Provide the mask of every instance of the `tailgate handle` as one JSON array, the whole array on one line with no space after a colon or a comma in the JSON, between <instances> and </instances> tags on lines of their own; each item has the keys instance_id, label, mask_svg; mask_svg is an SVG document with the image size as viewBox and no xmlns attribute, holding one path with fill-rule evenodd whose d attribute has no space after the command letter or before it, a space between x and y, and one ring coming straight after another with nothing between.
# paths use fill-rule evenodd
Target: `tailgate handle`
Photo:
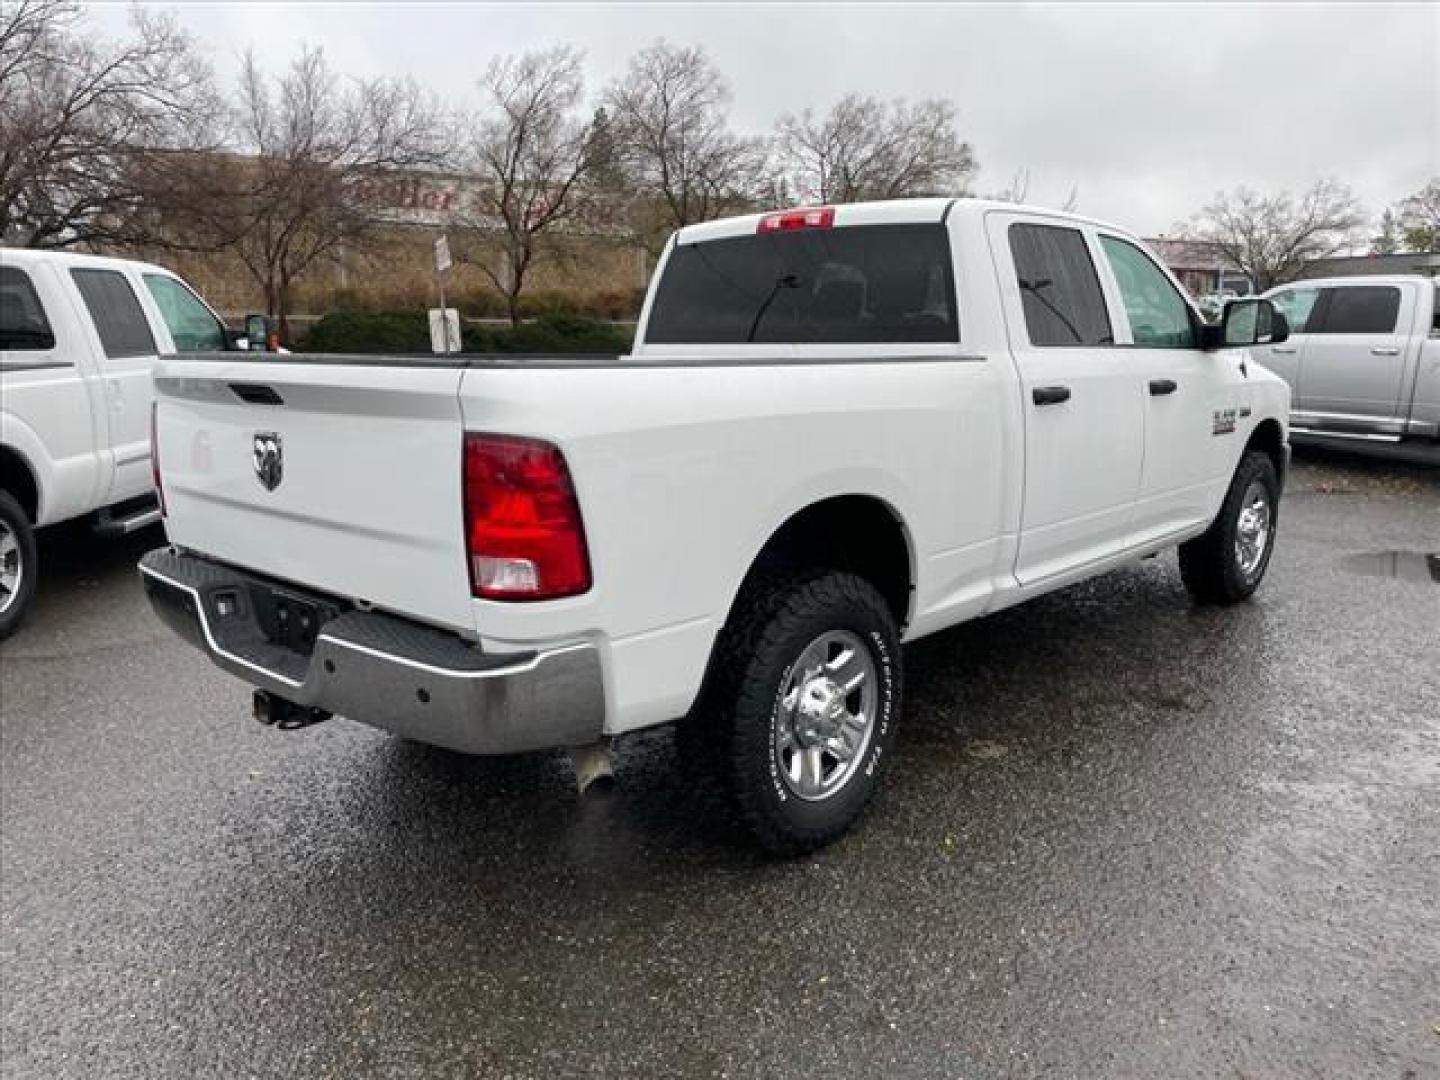
<instances>
[{"instance_id":1,"label":"tailgate handle","mask_svg":"<svg viewBox=\"0 0 1440 1080\"><path fill-rule=\"evenodd\" d=\"M272 387L262 384L240 383L230 383L229 387L241 400L249 404L260 405L283 405L285 401L281 397Z\"/></svg>"},{"instance_id":2,"label":"tailgate handle","mask_svg":"<svg viewBox=\"0 0 1440 1080\"><path fill-rule=\"evenodd\" d=\"M1167 379L1155 379L1148 382L1149 393L1153 396L1158 396L1167 395L1173 393L1177 390L1178 386L1175 380Z\"/></svg>"},{"instance_id":3,"label":"tailgate handle","mask_svg":"<svg viewBox=\"0 0 1440 1080\"><path fill-rule=\"evenodd\" d=\"M1040 406L1062 403L1070 399L1071 392L1068 386L1045 386L1032 389L1032 399L1035 405Z\"/></svg>"}]
</instances>

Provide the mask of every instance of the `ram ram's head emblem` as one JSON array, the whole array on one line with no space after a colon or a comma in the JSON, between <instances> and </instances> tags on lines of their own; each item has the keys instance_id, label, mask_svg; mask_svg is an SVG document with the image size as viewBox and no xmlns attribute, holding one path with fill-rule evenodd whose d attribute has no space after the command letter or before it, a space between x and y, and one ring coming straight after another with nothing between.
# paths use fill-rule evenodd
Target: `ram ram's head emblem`
<instances>
[{"instance_id":1,"label":"ram ram's head emblem","mask_svg":"<svg viewBox=\"0 0 1440 1080\"><path fill-rule=\"evenodd\" d=\"M255 473L261 485L268 491L274 491L283 480L283 446L281 436L274 432L256 432L253 438L253 464Z\"/></svg>"}]
</instances>

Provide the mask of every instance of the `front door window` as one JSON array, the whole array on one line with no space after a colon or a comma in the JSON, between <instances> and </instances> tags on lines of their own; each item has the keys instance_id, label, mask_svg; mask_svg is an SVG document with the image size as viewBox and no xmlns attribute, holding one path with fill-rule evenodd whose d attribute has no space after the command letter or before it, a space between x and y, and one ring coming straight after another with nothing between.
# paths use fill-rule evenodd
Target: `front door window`
<instances>
[{"instance_id":1,"label":"front door window","mask_svg":"<svg viewBox=\"0 0 1440 1080\"><path fill-rule=\"evenodd\" d=\"M1196 347L1196 336L1188 304L1171 282L1146 255L1132 244L1114 237L1101 235L1101 243L1115 276L1130 325L1133 343L1140 347L1192 349Z\"/></svg>"}]
</instances>

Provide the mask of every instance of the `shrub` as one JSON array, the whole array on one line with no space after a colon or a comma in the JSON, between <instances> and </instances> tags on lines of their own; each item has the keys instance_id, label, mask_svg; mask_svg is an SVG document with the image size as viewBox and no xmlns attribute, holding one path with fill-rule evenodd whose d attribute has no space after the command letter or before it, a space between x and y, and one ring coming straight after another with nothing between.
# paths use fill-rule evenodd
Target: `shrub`
<instances>
[{"instance_id":1,"label":"shrub","mask_svg":"<svg viewBox=\"0 0 1440 1080\"><path fill-rule=\"evenodd\" d=\"M583 313L602 319L621 321L635 321L638 317L647 291L643 288L609 290L595 293L586 298Z\"/></svg>"},{"instance_id":2,"label":"shrub","mask_svg":"<svg viewBox=\"0 0 1440 1080\"><path fill-rule=\"evenodd\" d=\"M462 311L466 318L504 318L507 313L504 297L492 288L487 286L477 286L453 290L447 297L447 302Z\"/></svg>"},{"instance_id":3,"label":"shrub","mask_svg":"<svg viewBox=\"0 0 1440 1080\"><path fill-rule=\"evenodd\" d=\"M614 289L591 293L580 293L553 291L540 291L522 296L520 302L521 315L527 319L550 314L577 315L606 320L633 320L638 316L644 297L644 289Z\"/></svg>"},{"instance_id":4,"label":"shrub","mask_svg":"<svg viewBox=\"0 0 1440 1080\"><path fill-rule=\"evenodd\" d=\"M633 341L632 328L573 314L549 313L515 327L466 323L461 334L466 353L619 353L629 351ZM426 310L371 312L346 310L329 312L312 326L299 344L304 351L324 353L395 354L427 354L431 351L428 318Z\"/></svg>"},{"instance_id":5,"label":"shrub","mask_svg":"<svg viewBox=\"0 0 1440 1080\"><path fill-rule=\"evenodd\" d=\"M619 353L628 351L633 343L633 333L626 328L580 315L549 313L512 329L507 327L496 332L495 351L518 353Z\"/></svg>"},{"instance_id":6,"label":"shrub","mask_svg":"<svg viewBox=\"0 0 1440 1080\"><path fill-rule=\"evenodd\" d=\"M299 343L304 351L326 353L428 353L430 349L428 316L425 310L389 311L375 312L348 310L328 312L312 326Z\"/></svg>"}]
</instances>

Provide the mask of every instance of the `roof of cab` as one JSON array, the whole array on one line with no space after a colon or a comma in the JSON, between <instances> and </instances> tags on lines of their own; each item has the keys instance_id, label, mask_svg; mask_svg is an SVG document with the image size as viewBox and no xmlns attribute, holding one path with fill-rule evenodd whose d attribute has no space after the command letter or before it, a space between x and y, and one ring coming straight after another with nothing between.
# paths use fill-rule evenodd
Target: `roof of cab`
<instances>
[{"instance_id":1,"label":"roof of cab","mask_svg":"<svg viewBox=\"0 0 1440 1080\"><path fill-rule=\"evenodd\" d=\"M980 215L993 210L1000 210L1051 217L1105 228L1129 234L1129 230L1071 212L992 199L964 196L911 198L864 202L824 204L835 209L834 227L888 223L938 223L952 214ZM795 207L719 219L685 227L675 233L674 244L686 244L755 234L763 218Z\"/></svg>"},{"instance_id":2,"label":"roof of cab","mask_svg":"<svg viewBox=\"0 0 1440 1080\"><path fill-rule=\"evenodd\" d=\"M23 263L57 263L61 265L118 268L124 266L131 266L147 271L153 271L173 276L173 272L162 266L134 259L95 255L85 253L32 248L0 247L0 264L17 265Z\"/></svg>"},{"instance_id":3,"label":"roof of cab","mask_svg":"<svg viewBox=\"0 0 1440 1080\"><path fill-rule=\"evenodd\" d=\"M1372 275L1342 275L1319 278L1303 278L1272 287L1264 295L1284 289L1329 287L1416 284L1424 286L1434 284L1440 291L1440 282L1421 274L1376 274Z\"/></svg>"}]
</instances>

